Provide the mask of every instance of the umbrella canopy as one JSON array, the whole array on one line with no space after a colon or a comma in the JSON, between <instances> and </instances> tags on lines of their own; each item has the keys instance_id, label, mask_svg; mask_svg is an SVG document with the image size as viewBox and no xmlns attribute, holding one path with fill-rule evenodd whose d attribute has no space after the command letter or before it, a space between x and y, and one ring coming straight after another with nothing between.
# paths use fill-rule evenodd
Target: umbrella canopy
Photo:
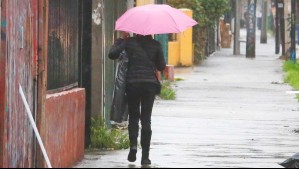
<instances>
[{"instance_id":1,"label":"umbrella canopy","mask_svg":"<svg viewBox=\"0 0 299 169\"><path fill-rule=\"evenodd\" d=\"M182 32L187 29L197 24L197 22L183 12L175 8L173 8L168 5L154 4L150 4L152 5L148 5L137 7L131 8L126 12L116 21L116 25L115 29L121 31L131 32L143 35L157 34L178 33Z\"/></svg>"},{"instance_id":2,"label":"umbrella canopy","mask_svg":"<svg viewBox=\"0 0 299 169\"><path fill-rule=\"evenodd\" d=\"M286 168L299 168L299 153L297 153L294 155L293 156L282 163L280 165Z\"/></svg>"}]
</instances>

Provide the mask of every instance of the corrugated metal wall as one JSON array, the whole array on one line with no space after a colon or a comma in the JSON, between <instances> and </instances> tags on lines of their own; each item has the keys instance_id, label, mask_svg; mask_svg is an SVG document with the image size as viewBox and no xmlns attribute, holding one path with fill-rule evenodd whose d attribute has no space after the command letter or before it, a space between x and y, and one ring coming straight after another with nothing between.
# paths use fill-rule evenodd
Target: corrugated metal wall
<instances>
[{"instance_id":1,"label":"corrugated metal wall","mask_svg":"<svg viewBox=\"0 0 299 169\"><path fill-rule=\"evenodd\" d=\"M4 7L6 11L3 16L1 23L5 23L6 32L5 35L5 47L7 50L4 57L7 57L6 64L7 77L6 80L6 110L4 116L4 121L6 122L6 126L4 126L4 140L3 145L5 145L4 152L4 167L21 168L34 166L33 156L34 152L34 139L33 131L25 111L25 108L19 94L19 84L22 86L31 110L34 112L35 84L34 78L36 74L37 40L37 11L38 0L4 0Z\"/></svg>"},{"instance_id":2,"label":"corrugated metal wall","mask_svg":"<svg viewBox=\"0 0 299 169\"><path fill-rule=\"evenodd\" d=\"M80 51L79 46L82 43L79 43L80 34L79 27L79 0L49 0L49 38L48 71L48 90L63 88L67 86L78 86L78 74L79 76L78 67L79 69L78 63Z\"/></svg>"}]
</instances>

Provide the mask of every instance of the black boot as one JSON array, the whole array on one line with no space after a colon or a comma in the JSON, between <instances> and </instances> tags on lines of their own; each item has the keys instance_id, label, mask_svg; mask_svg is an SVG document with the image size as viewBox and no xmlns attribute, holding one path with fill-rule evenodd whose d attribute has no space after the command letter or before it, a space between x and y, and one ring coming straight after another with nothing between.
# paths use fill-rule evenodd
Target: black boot
<instances>
[{"instance_id":1,"label":"black boot","mask_svg":"<svg viewBox=\"0 0 299 169\"><path fill-rule=\"evenodd\" d=\"M134 146L130 148L130 151L128 157L128 161L131 162L135 162L137 158L136 159L137 150L137 146Z\"/></svg>"},{"instance_id":2,"label":"black boot","mask_svg":"<svg viewBox=\"0 0 299 169\"><path fill-rule=\"evenodd\" d=\"M149 158L149 153L142 153L141 165L151 165L151 160Z\"/></svg>"},{"instance_id":3,"label":"black boot","mask_svg":"<svg viewBox=\"0 0 299 169\"><path fill-rule=\"evenodd\" d=\"M138 137L139 127L138 123L138 119L130 119L129 127L129 131L130 147L130 151L128 157L127 161L128 160L130 162L135 162L136 160L137 149L137 145L138 141L137 142Z\"/></svg>"},{"instance_id":4,"label":"black boot","mask_svg":"<svg viewBox=\"0 0 299 169\"><path fill-rule=\"evenodd\" d=\"M152 131L150 130L142 130L141 134L141 138L142 154L141 165L151 165L151 160L149 158L149 154L151 141Z\"/></svg>"}]
</instances>

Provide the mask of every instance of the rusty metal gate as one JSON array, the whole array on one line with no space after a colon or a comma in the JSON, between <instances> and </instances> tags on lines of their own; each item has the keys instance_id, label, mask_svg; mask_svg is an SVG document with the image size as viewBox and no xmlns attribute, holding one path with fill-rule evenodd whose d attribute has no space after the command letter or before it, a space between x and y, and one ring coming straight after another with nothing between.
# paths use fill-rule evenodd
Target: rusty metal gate
<instances>
[{"instance_id":1,"label":"rusty metal gate","mask_svg":"<svg viewBox=\"0 0 299 169\"><path fill-rule=\"evenodd\" d=\"M19 84L23 87L27 101L28 101L31 111L35 113L36 85L36 72L37 50L37 28L38 0L2 0L2 9L6 9L2 11L1 26L1 45L2 49L0 55L1 61L5 60L5 67L6 71L4 77L7 78L1 80L5 80L6 84L5 91L5 103L0 99L2 106L5 110L0 116L3 123L0 127L2 138L1 152L3 159L3 167L18 168L34 167L34 136L32 128L27 117L23 103L19 94ZM2 76L3 74L3 64L1 68Z\"/></svg>"}]
</instances>

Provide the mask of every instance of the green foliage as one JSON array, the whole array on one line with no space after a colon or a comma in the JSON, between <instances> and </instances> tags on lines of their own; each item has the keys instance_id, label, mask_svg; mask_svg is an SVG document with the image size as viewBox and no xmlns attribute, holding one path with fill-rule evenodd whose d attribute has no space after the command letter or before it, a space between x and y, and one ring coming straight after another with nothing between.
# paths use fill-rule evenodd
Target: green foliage
<instances>
[{"instance_id":1,"label":"green foliage","mask_svg":"<svg viewBox=\"0 0 299 169\"><path fill-rule=\"evenodd\" d=\"M204 16L202 15L198 15L204 11L203 7L201 5L199 0L167 0L167 4L168 4L173 7L180 9L181 8L187 8L193 10L193 18L197 21L201 21Z\"/></svg>"},{"instance_id":2,"label":"green foliage","mask_svg":"<svg viewBox=\"0 0 299 169\"><path fill-rule=\"evenodd\" d=\"M288 71L286 75L284 81L285 79L285 82L290 84L295 90L299 90L299 71Z\"/></svg>"},{"instance_id":3,"label":"green foliage","mask_svg":"<svg viewBox=\"0 0 299 169\"><path fill-rule=\"evenodd\" d=\"M199 24L202 26L204 26L213 27L219 20L219 18L227 12L229 11L229 9L228 0L199 0L200 3L204 10L204 13L202 13L206 16L202 16L200 21L199 19L199 22L203 21ZM196 15L201 15L200 13Z\"/></svg>"},{"instance_id":4,"label":"green foliage","mask_svg":"<svg viewBox=\"0 0 299 169\"><path fill-rule=\"evenodd\" d=\"M169 81L164 81L166 82L162 83L162 87L160 97L162 98L160 99L167 100L175 100L176 98L176 94L174 90L171 85L171 82Z\"/></svg>"},{"instance_id":5,"label":"green foliage","mask_svg":"<svg viewBox=\"0 0 299 169\"><path fill-rule=\"evenodd\" d=\"M296 62L296 64L292 61L286 61L283 66L283 68L286 73L284 80L285 82L290 84L295 90L299 90L299 66ZM299 102L299 96L298 94L296 98L298 99Z\"/></svg>"},{"instance_id":6,"label":"green foliage","mask_svg":"<svg viewBox=\"0 0 299 169\"><path fill-rule=\"evenodd\" d=\"M115 129L108 129L104 123L102 121L93 119L91 121L91 148L93 148L111 150L128 149L130 145L129 141L128 134L121 130Z\"/></svg>"},{"instance_id":7,"label":"green foliage","mask_svg":"<svg viewBox=\"0 0 299 169\"><path fill-rule=\"evenodd\" d=\"M194 60L195 64L200 64L205 57L205 51L207 38L209 29L215 27L216 23L218 23L220 17L230 10L229 4L229 0L167 0L167 4L171 6L179 9L180 8L187 8L192 10L193 12L193 17L198 23L198 25L194 27L193 39L194 45L195 43Z\"/></svg>"},{"instance_id":8,"label":"green foliage","mask_svg":"<svg viewBox=\"0 0 299 169\"><path fill-rule=\"evenodd\" d=\"M168 4L176 8L187 8L193 10L193 18L198 22L200 27L211 27L215 26L215 23L218 22L219 18L224 14L229 11L229 7L228 0L167 0L167 4Z\"/></svg>"},{"instance_id":9,"label":"green foliage","mask_svg":"<svg viewBox=\"0 0 299 169\"><path fill-rule=\"evenodd\" d=\"M284 61L283 69L285 72L294 71L298 71L299 69L299 65L298 64L294 64L294 62L292 61L286 61L285 63Z\"/></svg>"}]
</instances>

